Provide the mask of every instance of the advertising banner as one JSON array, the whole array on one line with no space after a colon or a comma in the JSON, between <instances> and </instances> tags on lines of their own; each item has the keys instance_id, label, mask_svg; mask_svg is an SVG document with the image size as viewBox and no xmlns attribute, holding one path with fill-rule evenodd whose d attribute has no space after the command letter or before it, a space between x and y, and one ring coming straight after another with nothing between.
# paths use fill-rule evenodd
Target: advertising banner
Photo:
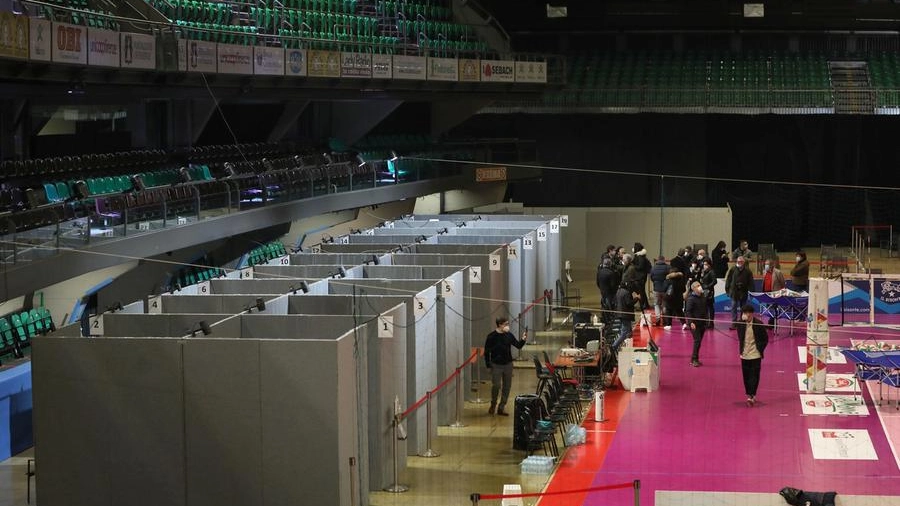
<instances>
[{"instance_id":1,"label":"advertising banner","mask_svg":"<svg viewBox=\"0 0 900 506\"><path fill-rule=\"evenodd\" d=\"M341 55L341 77L350 78L372 78L372 55L364 53L344 52Z\"/></svg>"},{"instance_id":2,"label":"advertising banner","mask_svg":"<svg viewBox=\"0 0 900 506\"><path fill-rule=\"evenodd\" d=\"M455 58L439 58L429 57L427 61L427 79L433 81L458 81L459 64Z\"/></svg>"},{"instance_id":3,"label":"advertising banner","mask_svg":"<svg viewBox=\"0 0 900 506\"><path fill-rule=\"evenodd\" d=\"M87 64L87 50L86 46L87 36L87 31L85 27L66 24L64 23L53 23L52 28L53 32L52 55L52 61L62 63Z\"/></svg>"},{"instance_id":4,"label":"advertising banner","mask_svg":"<svg viewBox=\"0 0 900 506\"><path fill-rule=\"evenodd\" d=\"M189 40L187 47L187 70L191 72L217 73L217 44L213 42L200 41L196 40Z\"/></svg>"},{"instance_id":5,"label":"advertising banner","mask_svg":"<svg viewBox=\"0 0 900 506\"><path fill-rule=\"evenodd\" d=\"M547 64L543 61L517 61L515 64L515 81L525 83L547 83Z\"/></svg>"},{"instance_id":6,"label":"advertising banner","mask_svg":"<svg viewBox=\"0 0 900 506\"><path fill-rule=\"evenodd\" d=\"M372 54L372 77L379 79L392 79L393 75L393 71L392 56L385 54Z\"/></svg>"},{"instance_id":7,"label":"advertising banner","mask_svg":"<svg viewBox=\"0 0 900 506\"><path fill-rule=\"evenodd\" d=\"M156 69L156 38L150 35L123 32L120 33L121 65L124 68L147 69Z\"/></svg>"},{"instance_id":8,"label":"advertising banner","mask_svg":"<svg viewBox=\"0 0 900 506\"><path fill-rule=\"evenodd\" d=\"M806 367L807 387L809 392L825 393L827 374L827 362L829 339L828 310L828 281L820 278L810 278L807 320L807 354Z\"/></svg>"},{"instance_id":9,"label":"advertising banner","mask_svg":"<svg viewBox=\"0 0 900 506\"><path fill-rule=\"evenodd\" d=\"M515 72L514 61L496 60L481 60L481 82L515 82Z\"/></svg>"},{"instance_id":10,"label":"advertising banner","mask_svg":"<svg viewBox=\"0 0 900 506\"><path fill-rule=\"evenodd\" d=\"M95 66L120 67L119 39L119 32L115 31L90 28L88 30L88 65Z\"/></svg>"},{"instance_id":11,"label":"advertising banner","mask_svg":"<svg viewBox=\"0 0 900 506\"><path fill-rule=\"evenodd\" d=\"M458 76L460 82L476 82L480 81L481 74L480 67L480 60L476 59L459 59L459 72Z\"/></svg>"},{"instance_id":12,"label":"advertising banner","mask_svg":"<svg viewBox=\"0 0 900 506\"><path fill-rule=\"evenodd\" d=\"M243 45L221 44L217 44L217 58L218 62L217 69L217 73L228 74L237 74L248 75L253 74L253 47Z\"/></svg>"},{"instance_id":13,"label":"advertising banner","mask_svg":"<svg viewBox=\"0 0 900 506\"><path fill-rule=\"evenodd\" d=\"M393 78L400 80L426 80L426 57L413 56L393 55Z\"/></svg>"},{"instance_id":14,"label":"advertising banner","mask_svg":"<svg viewBox=\"0 0 900 506\"><path fill-rule=\"evenodd\" d=\"M307 66L308 58L306 49L286 49L284 53L284 65L285 75L292 76L307 76Z\"/></svg>"},{"instance_id":15,"label":"advertising banner","mask_svg":"<svg viewBox=\"0 0 900 506\"><path fill-rule=\"evenodd\" d=\"M284 49L264 46L254 46L254 74L259 75L285 75L285 60Z\"/></svg>"},{"instance_id":16,"label":"advertising banner","mask_svg":"<svg viewBox=\"0 0 900 506\"><path fill-rule=\"evenodd\" d=\"M21 15L16 15L8 11L0 12L0 57L16 59L27 59L29 55L29 22L28 17Z\"/></svg>"},{"instance_id":17,"label":"advertising banner","mask_svg":"<svg viewBox=\"0 0 900 506\"><path fill-rule=\"evenodd\" d=\"M308 76L315 77L328 77L337 78L341 77L341 53L332 51L308 50Z\"/></svg>"},{"instance_id":18,"label":"advertising banner","mask_svg":"<svg viewBox=\"0 0 900 506\"><path fill-rule=\"evenodd\" d=\"M177 51L178 71L187 71L188 67L187 60L187 53L188 41L184 39L178 39L177 41L178 47Z\"/></svg>"},{"instance_id":19,"label":"advertising banner","mask_svg":"<svg viewBox=\"0 0 900 506\"><path fill-rule=\"evenodd\" d=\"M51 53L52 35L52 25L50 21L37 18L29 18L29 59L39 61L50 61L52 56Z\"/></svg>"}]
</instances>

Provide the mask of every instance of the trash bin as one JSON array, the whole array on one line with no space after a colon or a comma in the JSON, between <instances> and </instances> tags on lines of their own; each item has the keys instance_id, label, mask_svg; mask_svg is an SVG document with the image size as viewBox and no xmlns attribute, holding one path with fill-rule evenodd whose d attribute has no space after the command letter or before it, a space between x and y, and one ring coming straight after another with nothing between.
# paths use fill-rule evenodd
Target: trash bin
<instances>
[{"instance_id":1,"label":"trash bin","mask_svg":"<svg viewBox=\"0 0 900 506\"><path fill-rule=\"evenodd\" d=\"M515 399L514 421L513 448L517 450L528 451L528 433L532 432L534 428L525 426L525 424L540 417L540 400L538 396L534 394L517 395ZM525 415L527 410L530 416Z\"/></svg>"}]
</instances>

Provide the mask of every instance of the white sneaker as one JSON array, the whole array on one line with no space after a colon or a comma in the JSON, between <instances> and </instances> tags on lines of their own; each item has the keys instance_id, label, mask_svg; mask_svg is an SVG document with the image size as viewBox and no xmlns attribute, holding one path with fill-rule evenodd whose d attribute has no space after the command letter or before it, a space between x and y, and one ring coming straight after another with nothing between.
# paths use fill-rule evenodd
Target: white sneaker
<instances>
[{"instance_id":1,"label":"white sneaker","mask_svg":"<svg viewBox=\"0 0 900 506\"><path fill-rule=\"evenodd\" d=\"M667 325L662 328L667 331L672 329L671 325Z\"/></svg>"},{"instance_id":2,"label":"white sneaker","mask_svg":"<svg viewBox=\"0 0 900 506\"><path fill-rule=\"evenodd\" d=\"M687 328L687 324L683 324L682 326L682 330L688 329Z\"/></svg>"}]
</instances>

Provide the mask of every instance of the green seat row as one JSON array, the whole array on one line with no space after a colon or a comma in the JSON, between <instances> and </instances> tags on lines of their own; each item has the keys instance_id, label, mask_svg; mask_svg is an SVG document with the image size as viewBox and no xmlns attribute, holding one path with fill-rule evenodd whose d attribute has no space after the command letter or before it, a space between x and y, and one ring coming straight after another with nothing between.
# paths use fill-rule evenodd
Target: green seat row
<instances>
[{"instance_id":1,"label":"green seat row","mask_svg":"<svg viewBox=\"0 0 900 506\"><path fill-rule=\"evenodd\" d=\"M176 280L181 287L192 285L201 282L218 278L224 275L224 270L216 267L210 267L206 268L190 266L185 268L176 276Z\"/></svg>"},{"instance_id":2,"label":"green seat row","mask_svg":"<svg viewBox=\"0 0 900 506\"><path fill-rule=\"evenodd\" d=\"M277 258L288 254L283 244L279 242L273 242L257 247L250 251L247 262L249 266L259 265L275 258Z\"/></svg>"},{"instance_id":3,"label":"green seat row","mask_svg":"<svg viewBox=\"0 0 900 506\"><path fill-rule=\"evenodd\" d=\"M43 335L55 329L50 311L45 307L41 306L36 308L0 317L0 355L15 353L28 345L31 339L39 335Z\"/></svg>"}]
</instances>

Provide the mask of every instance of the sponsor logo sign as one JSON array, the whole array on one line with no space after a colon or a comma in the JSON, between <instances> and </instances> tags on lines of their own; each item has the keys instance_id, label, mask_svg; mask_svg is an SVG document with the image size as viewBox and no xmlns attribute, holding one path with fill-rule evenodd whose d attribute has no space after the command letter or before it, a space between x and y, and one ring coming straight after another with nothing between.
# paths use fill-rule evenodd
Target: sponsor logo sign
<instances>
[{"instance_id":1,"label":"sponsor logo sign","mask_svg":"<svg viewBox=\"0 0 900 506\"><path fill-rule=\"evenodd\" d=\"M426 57L413 56L395 55L393 58L393 75L394 79L403 80L426 80Z\"/></svg>"},{"instance_id":2,"label":"sponsor logo sign","mask_svg":"<svg viewBox=\"0 0 900 506\"><path fill-rule=\"evenodd\" d=\"M217 43L194 40L189 40L187 43L187 70L190 72L198 72L213 73L217 72Z\"/></svg>"},{"instance_id":3,"label":"sponsor logo sign","mask_svg":"<svg viewBox=\"0 0 900 506\"><path fill-rule=\"evenodd\" d=\"M452 58L437 58L429 57L427 61L427 79L434 81L457 81L458 77L459 67L456 59Z\"/></svg>"},{"instance_id":4,"label":"sponsor logo sign","mask_svg":"<svg viewBox=\"0 0 900 506\"><path fill-rule=\"evenodd\" d=\"M155 37L149 35L124 32L120 34L121 60L121 66L125 68L156 69L156 41Z\"/></svg>"},{"instance_id":5,"label":"sponsor logo sign","mask_svg":"<svg viewBox=\"0 0 900 506\"><path fill-rule=\"evenodd\" d=\"M88 65L97 66L120 67L119 40L119 32L113 31L90 28L87 35L88 59Z\"/></svg>"},{"instance_id":6,"label":"sponsor logo sign","mask_svg":"<svg viewBox=\"0 0 900 506\"><path fill-rule=\"evenodd\" d=\"M19 59L27 59L29 55L29 22L28 17L20 15L16 15L8 11L0 12L0 57Z\"/></svg>"},{"instance_id":7,"label":"sponsor logo sign","mask_svg":"<svg viewBox=\"0 0 900 506\"><path fill-rule=\"evenodd\" d=\"M372 54L349 52L343 52L341 55L341 77L350 78L372 78Z\"/></svg>"},{"instance_id":8,"label":"sponsor logo sign","mask_svg":"<svg viewBox=\"0 0 900 506\"><path fill-rule=\"evenodd\" d=\"M285 75L292 76L307 76L307 49L287 49L284 53L284 65Z\"/></svg>"},{"instance_id":9,"label":"sponsor logo sign","mask_svg":"<svg viewBox=\"0 0 900 506\"><path fill-rule=\"evenodd\" d=\"M186 39L178 39L177 42L178 47L177 51L177 55L178 71L187 71L188 67L187 60L187 50L188 44Z\"/></svg>"},{"instance_id":10,"label":"sponsor logo sign","mask_svg":"<svg viewBox=\"0 0 900 506\"><path fill-rule=\"evenodd\" d=\"M481 81L486 82L515 82L515 68L514 61L496 60L481 60Z\"/></svg>"},{"instance_id":11,"label":"sponsor logo sign","mask_svg":"<svg viewBox=\"0 0 900 506\"><path fill-rule=\"evenodd\" d=\"M328 77L337 78L341 77L341 57L339 52L330 51L310 50L308 53L308 75L312 77Z\"/></svg>"},{"instance_id":12,"label":"sponsor logo sign","mask_svg":"<svg viewBox=\"0 0 900 506\"><path fill-rule=\"evenodd\" d=\"M477 82L481 80L480 60L476 59L459 59L458 62L459 67L458 76L459 81L464 82Z\"/></svg>"},{"instance_id":13,"label":"sponsor logo sign","mask_svg":"<svg viewBox=\"0 0 900 506\"><path fill-rule=\"evenodd\" d=\"M53 23L52 28L53 33L52 52L52 61L64 63L87 64L87 31L85 27L66 24L64 23Z\"/></svg>"},{"instance_id":14,"label":"sponsor logo sign","mask_svg":"<svg viewBox=\"0 0 900 506\"><path fill-rule=\"evenodd\" d=\"M517 61L515 64L515 82L532 83L547 83L546 61Z\"/></svg>"},{"instance_id":15,"label":"sponsor logo sign","mask_svg":"<svg viewBox=\"0 0 900 506\"><path fill-rule=\"evenodd\" d=\"M803 414L810 415L851 415L864 416L869 414L868 410L865 404L861 404L858 396L850 395L814 394L800 394Z\"/></svg>"},{"instance_id":16,"label":"sponsor logo sign","mask_svg":"<svg viewBox=\"0 0 900 506\"><path fill-rule=\"evenodd\" d=\"M507 167L480 167L475 170L476 182L488 182L507 181Z\"/></svg>"},{"instance_id":17,"label":"sponsor logo sign","mask_svg":"<svg viewBox=\"0 0 900 506\"><path fill-rule=\"evenodd\" d=\"M877 455L867 429L823 429L809 428L808 433L814 458L828 460L878 460Z\"/></svg>"},{"instance_id":18,"label":"sponsor logo sign","mask_svg":"<svg viewBox=\"0 0 900 506\"><path fill-rule=\"evenodd\" d=\"M285 75L285 60L284 49L264 46L254 46L254 73L258 75Z\"/></svg>"},{"instance_id":19,"label":"sponsor logo sign","mask_svg":"<svg viewBox=\"0 0 900 506\"><path fill-rule=\"evenodd\" d=\"M52 22L37 18L29 18L29 59L39 61L50 61L52 57Z\"/></svg>"},{"instance_id":20,"label":"sponsor logo sign","mask_svg":"<svg viewBox=\"0 0 900 506\"><path fill-rule=\"evenodd\" d=\"M381 54L372 54L372 77L379 79L392 79L393 75L393 61L391 55Z\"/></svg>"},{"instance_id":21,"label":"sponsor logo sign","mask_svg":"<svg viewBox=\"0 0 900 506\"><path fill-rule=\"evenodd\" d=\"M247 75L253 73L253 50L251 46L224 44L218 44L217 51L217 72L225 74L238 74Z\"/></svg>"}]
</instances>

